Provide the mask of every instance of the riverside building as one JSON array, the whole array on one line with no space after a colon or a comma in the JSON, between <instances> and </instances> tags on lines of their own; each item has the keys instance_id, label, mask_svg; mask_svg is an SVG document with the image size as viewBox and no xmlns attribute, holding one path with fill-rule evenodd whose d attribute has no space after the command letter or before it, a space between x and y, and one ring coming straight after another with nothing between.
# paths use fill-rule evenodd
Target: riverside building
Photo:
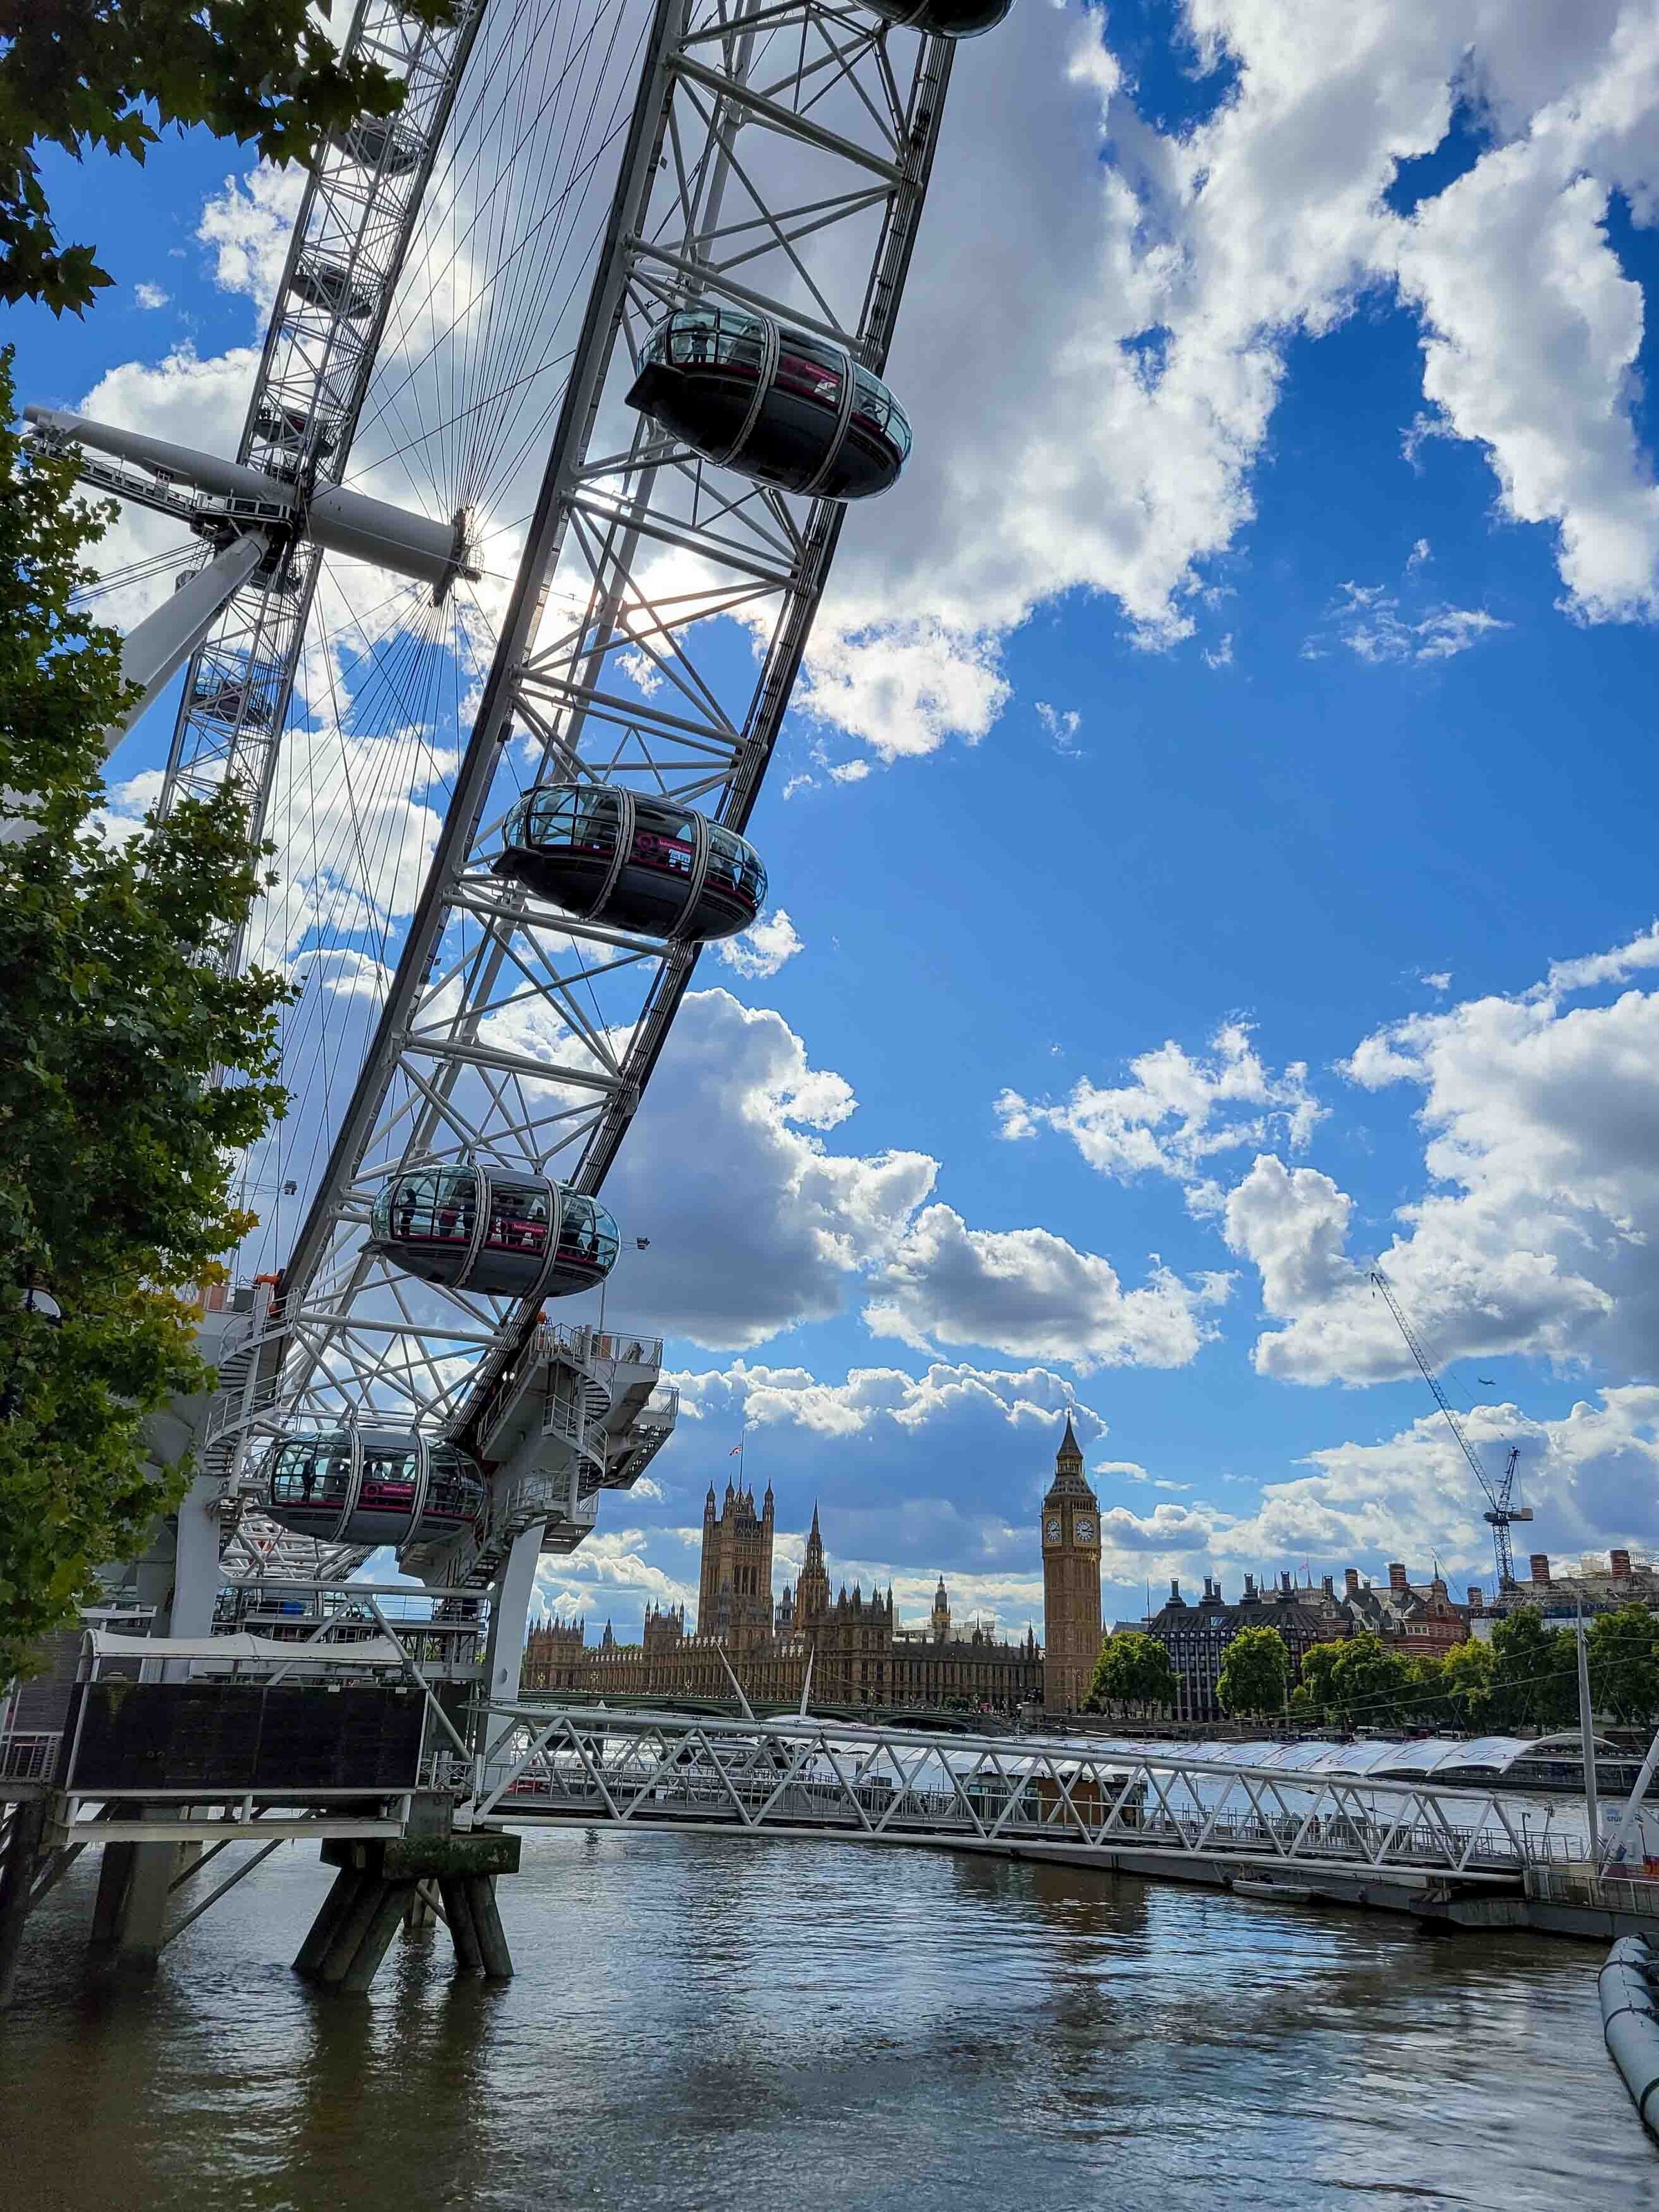
<instances>
[{"instance_id":1,"label":"riverside building","mask_svg":"<svg viewBox=\"0 0 1659 2212\"><path fill-rule=\"evenodd\" d=\"M1227 1648L1241 1631L1266 1626L1279 1633L1290 1656L1291 1685L1299 1679L1304 1656L1312 1646L1366 1632L1408 1656L1440 1655L1470 1637L1470 1606L1457 1604L1437 1574L1425 1583L1413 1583L1404 1563L1390 1563L1387 1585L1371 1585L1349 1567L1340 1595L1331 1576L1298 1584L1284 1571L1271 1587L1246 1573L1240 1599L1227 1601L1216 1578L1206 1576L1202 1597L1188 1601L1175 1579L1163 1607L1138 1623L1120 1623L1153 1636L1164 1645L1177 1679L1176 1717L1202 1722L1221 1718L1218 1684Z\"/></svg>"}]
</instances>

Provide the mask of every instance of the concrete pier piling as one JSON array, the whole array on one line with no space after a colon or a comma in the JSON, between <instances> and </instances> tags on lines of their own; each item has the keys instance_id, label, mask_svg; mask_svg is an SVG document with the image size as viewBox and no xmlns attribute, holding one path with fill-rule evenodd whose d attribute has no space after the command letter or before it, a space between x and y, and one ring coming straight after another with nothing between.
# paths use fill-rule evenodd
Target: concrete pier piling
<instances>
[{"instance_id":1,"label":"concrete pier piling","mask_svg":"<svg viewBox=\"0 0 1659 2212\"><path fill-rule=\"evenodd\" d=\"M335 1880L294 1962L295 1971L320 1987L361 1994L368 1989L399 1926L419 1927L438 1917L430 1900L434 1886L454 1949L458 1971L498 1981L511 1978L513 1966L495 1894L495 1877L518 1870L520 1838L498 1829L452 1832L447 1800L420 1806L402 1837L323 1843L322 1860L337 1869Z\"/></svg>"},{"instance_id":2,"label":"concrete pier piling","mask_svg":"<svg viewBox=\"0 0 1659 2212\"><path fill-rule=\"evenodd\" d=\"M44 1796L24 1798L14 1804L7 1826L4 1854L0 1859L0 2007L4 2007L11 1996L24 1928L40 1856L46 1813Z\"/></svg>"}]
</instances>

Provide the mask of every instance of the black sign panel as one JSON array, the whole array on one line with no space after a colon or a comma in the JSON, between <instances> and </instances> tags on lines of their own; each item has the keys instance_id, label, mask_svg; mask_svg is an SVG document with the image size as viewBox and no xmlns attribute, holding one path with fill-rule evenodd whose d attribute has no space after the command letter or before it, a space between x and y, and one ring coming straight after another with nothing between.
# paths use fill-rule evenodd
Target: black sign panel
<instances>
[{"instance_id":1,"label":"black sign panel","mask_svg":"<svg viewBox=\"0 0 1659 2212\"><path fill-rule=\"evenodd\" d=\"M205 1791L401 1790L417 1784L425 1700L410 1686L157 1683L109 1679L76 1685L65 1732L73 1762L64 1785L81 1791L201 1789Z\"/></svg>"}]
</instances>

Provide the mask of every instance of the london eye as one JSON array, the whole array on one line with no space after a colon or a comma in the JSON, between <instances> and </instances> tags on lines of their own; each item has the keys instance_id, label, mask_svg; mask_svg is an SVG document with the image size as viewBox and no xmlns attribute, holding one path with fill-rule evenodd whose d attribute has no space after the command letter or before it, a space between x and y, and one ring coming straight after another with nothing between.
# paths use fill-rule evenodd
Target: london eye
<instances>
[{"instance_id":1,"label":"london eye","mask_svg":"<svg viewBox=\"0 0 1659 2212\"><path fill-rule=\"evenodd\" d=\"M255 1289L220 1339L220 1385L197 1431L197 1498L228 1559L341 1571L386 1544L433 1589L491 1595L495 1618L520 1623L539 1556L580 1543L605 1492L634 1483L674 1424L656 1345L559 1325L556 1300L603 1282L619 1239L599 1198L704 944L750 926L767 897L764 859L746 836L849 505L890 487L910 451L910 416L883 375L941 125L954 40L994 27L1004 0L463 0L449 23L427 27L388 0L360 0L349 40L406 85L396 120L362 119L325 143L307 181L234 456L36 410L35 436L76 449L88 483L173 517L195 552L177 592L127 643L148 702L184 665L161 806L235 783L284 878L230 957L286 960L304 982L282 1040L294 1111L247 1165L262 1223L242 1259ZM212 1601L186 1589L181 1543L175 1633Z\"/></svg>"}]
</instances>

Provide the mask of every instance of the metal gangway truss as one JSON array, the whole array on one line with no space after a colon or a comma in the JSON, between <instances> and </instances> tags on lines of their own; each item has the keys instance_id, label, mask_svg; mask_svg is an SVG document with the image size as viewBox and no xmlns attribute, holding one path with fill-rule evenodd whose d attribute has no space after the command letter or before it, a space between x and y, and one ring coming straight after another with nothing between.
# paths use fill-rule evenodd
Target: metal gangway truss
<instances>
[{"instance_id":1,"label":"metal gangway truss","mask_svg":"<svg viewBox=\"0 0 1659 2212\"><path fill-rule=\"evenodd\" d=\"M944 1846L1157 1870L1269 1875L1279 1880L1384 1881L1393 1887L1518 1886L1527 1868L1581 1856L1583 1838L1530 1814L1511 1790L1237 1764L1165 1747L1007 1735L951 1736L805 1717L732 1720L590 1706L556 1711L521 1705L491 1709L490 1739L475 1761L463 1820L501 1820Z\"/></svg>"}]
</instances>

